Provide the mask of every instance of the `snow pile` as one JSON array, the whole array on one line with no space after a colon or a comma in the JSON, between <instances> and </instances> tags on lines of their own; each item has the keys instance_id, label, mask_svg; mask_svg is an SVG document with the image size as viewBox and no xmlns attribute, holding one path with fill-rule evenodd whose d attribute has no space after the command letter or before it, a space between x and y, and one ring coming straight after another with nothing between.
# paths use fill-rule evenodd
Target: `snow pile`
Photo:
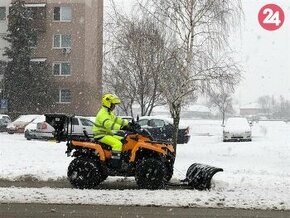
<instances>
[{"instance_id":1,"label":"snow pile","mask_svg":"<svg viewBox=\"0 0 290 218\"><path fill-rule=\"evenodd\" d=\"M223 168L224 172L218 173L214 176L213 185L211 191L181 190L172 189L151 191L147 190L135 190L134 185L134 178L123 179L110 177L105 183L109 184L115 182L121 183L125 181L133 184L126 189L118 190L112 189L90 190L80 190L68 188L59 189L53 188L0 188L0 202L27 202L93 204L155 205L160 206L177 206L192 207L196 206L209 207L228 207L290 210L290 138L289 134L290 124L282 122L267 121L253 124L253 142L222 142L222 129L220 121L200 120L185 120L182 124L190 126L191 139L188 144L178 145L173 181L184 179L187 168L194 162L207 164ZM26 141L23 135L11 135L0 133L0 179L18 180L26 176L30 176L39 180L58 180L65 179L67 167L72 158L65 157L65 143L58 144L50 142L32 141Z\"/></svg>"},{"instance_id":2,"label":"snow pile","mask_svg":"<svg viewBox=\"0 0 290 218\"><path fill-rule=\"evenodd\" d=\"M65 204L90 204L113 205L152 205L159 206L182 207L233 207L249 209L259 208L260 209L275 209L282 210L290 208L289 199L289 193L278 192L274 189L265 191L262 187L252 191L250 186L246 189L236 186L235 189L228 188L224 190L220 189L214 189L210 191L180 190L158 190L154 191L144 190L88 190L66 189L62 189L42 188L38 189L34 188L0 188L0 202L50 203Z\"/></svg>"}]
</instances>

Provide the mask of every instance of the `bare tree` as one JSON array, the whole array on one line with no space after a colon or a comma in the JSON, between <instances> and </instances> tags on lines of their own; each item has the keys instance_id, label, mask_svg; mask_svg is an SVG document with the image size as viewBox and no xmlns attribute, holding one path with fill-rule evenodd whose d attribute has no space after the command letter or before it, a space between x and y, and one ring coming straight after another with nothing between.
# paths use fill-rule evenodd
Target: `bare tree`
<instances>
[{"instance_id":1,"label":"bare tree","mask_svg":"<svg viewBox=\"0 0 290 218\"><path fill-rule=\"evenodd\" d=\"M264 96L259 97L257 101L260 106L262 109L263 113L267 114L268 118L272 112L273 114L273 110L272 99L270 96L266 95Z\"/></svg>"},{"instance_id":2,"label":"bare tree","mask_svg":"<svg viewBox=\"0 0 290 218\"><path fill-rule=\"evenodd\" d=\"M281 94L277 100L274 96L270 96L266 95L258 98L257 101L262 110L263 115L265 115L268 117L266 118L279 119L285 119L288 121L289 121L290 113L290 101L283 96Z\"/></svg>"},{"instance_id":3,"label":"bare tree","mask_svg":"<svg viewBox=\"0 0 290 218\"><path fill-rule=\"evenodd\" d=\"M159 73L162 67L164 50L164 42L162 34L153 21L149 19L145 19L147 20L126 17L115 13L116 21L113 25L115 25L112 43L108 46L110 49L105 59L105 82L106 86L105 89L110 90L118 94L123 99L122 110L127 114L133 115L132 107L133 103L139 103L141 110L141 115L150 115L154 107L158 105L165 104L161 97L161 91L159 85L160 75Z\"/></svg>"},{"instance_id":4,"label":"bare tree","mask_svg":"<svg viewBox=\"0 0 290 218\"><path fill-rule=\"evenodd\" d=\"M273 106L273 118L278 119L284 119L289 120L290 112L290 101L286 99L285 98L284 96L280 95L278 100L275 100L274 99L275 103Z\"/></svg>"},{"instance_id":5,"label":"bare tree","mask_svg":"<svg viewBox=\"0 0 290 218\"><path fill-rule=\"evenodd\" d=\"M214 86L210 86L207 90L206 93L209 98L209 106L212 107L212 106L217 108L219 111L221 115L222 119L222 125L224 125L225 121L226 113L233 113L232 96L234 90L226 84L221 80L217 82L218 83Z\"/></svg>"},{"instance_id":6,"label":"bare tree","mask_svg":"<svg viewBox=\"0 0 290 218\"><path fill-rule=\"evenodd\" d=\"M242 13L240 0L162 0L158 1L148 0L141 0L140 5L143 12L150 16L155 18L164 29L165 32L170 32L174 40L174 49L170 48L170 59L175 59L175 68L170 77L166 71L162 78L165 79L161 82L162 89L169 105L170 111L174 121L175 131L173 138L175 147L176 147L178 127L180 119L180 112L182 107L189 95L201 89L204 82L209 82L217 80L222 80L229 82L234 78L239 75L239 73L226 70L235 66L231 63L225 60L227 59L219 54L226 50L229 31L238 24Z\"/></svg>"}]
</instances>

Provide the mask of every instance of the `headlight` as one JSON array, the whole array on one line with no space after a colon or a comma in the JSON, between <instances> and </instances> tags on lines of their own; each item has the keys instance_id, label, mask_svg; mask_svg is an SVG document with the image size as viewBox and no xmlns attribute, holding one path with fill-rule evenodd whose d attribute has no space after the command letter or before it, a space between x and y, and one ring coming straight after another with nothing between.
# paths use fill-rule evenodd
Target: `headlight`
<instances>
[{"instance_id":1,"label":"headlight","mask_svg":"<svg viewBox=\"0 0 290 218\"><path fill-rule=\"evenodd\" d=\"M228 134L230 132L228 131L223 131L223 133Z\"/></svg>"},{"instance_id":2,"label":"headlight","mask_svg":"<svg viewBox=\"0 0 290 218\"><path fill-rule=\"evenodd\" d=\"M251 131L245 131L246 134L251 134Z\"/></svg>"}]
</instances>

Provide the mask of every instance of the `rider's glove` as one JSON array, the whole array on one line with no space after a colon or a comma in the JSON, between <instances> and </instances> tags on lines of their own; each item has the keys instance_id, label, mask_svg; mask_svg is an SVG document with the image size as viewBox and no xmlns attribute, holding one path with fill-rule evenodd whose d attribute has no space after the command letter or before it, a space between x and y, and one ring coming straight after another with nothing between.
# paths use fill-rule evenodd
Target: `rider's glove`
<instances>
[{"instance_id":1,"label":"rider's glove","mask_svg":"<svg viewBox=\"0 0 290 218\"><path fill-rule=\"evenodd\" d=\"M131 133L134 129L134 127L132 123L130 121L127 125L122 127L121 130L130 131Z\"/></svg>"}]
</instances>

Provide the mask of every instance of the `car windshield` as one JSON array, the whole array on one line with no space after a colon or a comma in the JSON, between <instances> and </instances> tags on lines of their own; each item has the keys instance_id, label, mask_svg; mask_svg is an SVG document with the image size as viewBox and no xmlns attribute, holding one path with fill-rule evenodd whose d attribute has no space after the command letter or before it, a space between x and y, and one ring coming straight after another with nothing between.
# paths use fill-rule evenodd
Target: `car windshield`
<instances>
[{"instance_id":1,"label":"car windshield","mask_svg":"<svg viewBox=\"0 0 290 218\"><path fill-rule=\"evenodd\" d=\"M140 120L138 121L139 125L143 127L144 126L148 126L148 120L146 119L142 120Z\"/></svg>"},{"instance_id":2,"label":"car windshield","mask_svg":"<svg viewBox=\"0 0 290 218\"><path fill-rule=\"evenodd\" d=\"M164 125L164 121L159 119L153 119L149 121L148 124L149 126L154 127L163 127Z\"/></svg>"},{"instance_id":3,"label":"car windshield","mask_svg":"<svg viewBox=\"0 0 290 218\"><path fill-rule=\"evenodd\" d=\"M229 126L247 126L249 125L247 119L243 118L229 118L227 121L226 125Z\"/></svg>"}]
</instances>

